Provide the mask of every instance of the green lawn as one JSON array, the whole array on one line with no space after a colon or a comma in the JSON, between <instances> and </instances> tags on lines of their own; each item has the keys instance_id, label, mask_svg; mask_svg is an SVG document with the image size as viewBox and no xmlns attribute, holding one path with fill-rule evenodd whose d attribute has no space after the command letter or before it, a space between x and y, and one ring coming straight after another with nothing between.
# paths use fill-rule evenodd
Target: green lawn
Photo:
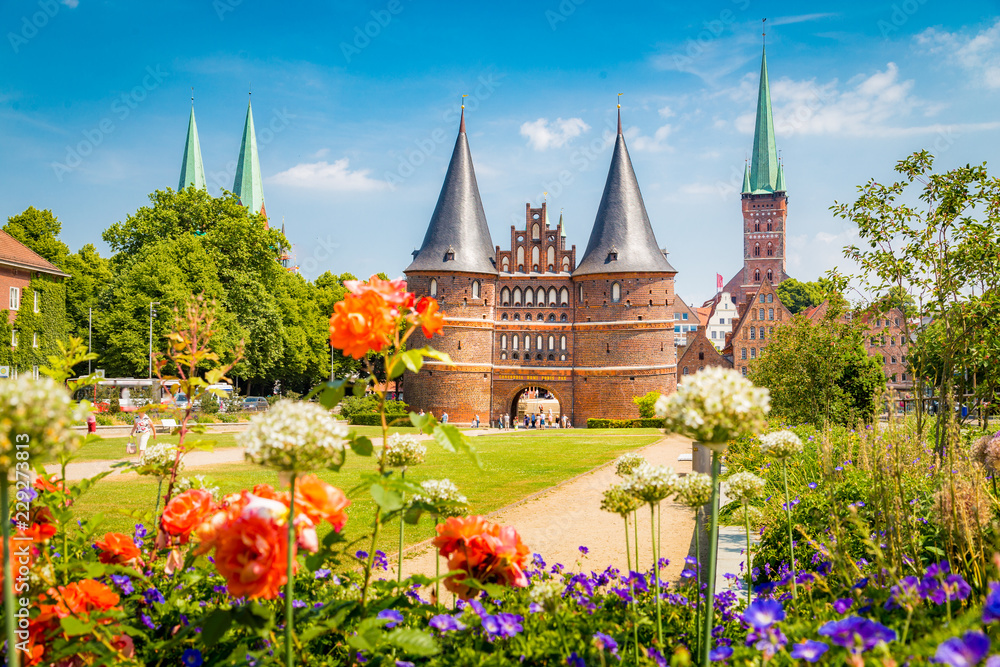
<instances>
[{"instance_id":1,"label":"green lawn","mask_svg":"<svg viewBox=\"0 0 1000 667\"><path fill-rule=\"evenodd\" d=\"M446 452L433 441L427 441L428 450L425 463L411 470L410 477L416 480L448 477L468 496L472 512L482 514L499 508L608 461L627 451L655 442L661 435L653 428L650 433L637 433L631 429L597 433L589 430L537 431L514 435L477 436L473 441L484 467L480 471L466 457ZM105 515L105 530L126 532L131 530L132 520L121 514L121 510L153 509L157 483L146 477L126 481L103 480L77 502L76 509L80 518L100 512ZM189 474L205 474L226 493L250 488L257 483L277 484L277 473L247 464L227 464L190 470ZM344 535L354 540L368 530L374 515L374 504L366 490L350 492L353 501ZM350 455L340 473L324 472L321 477L349 493L358 483L360 473L373 470L373 460ZM425 518L417 527L406 526L406 542L411 543L430 538L433 528ZM394 552L399 530L394 525L380 541L380 547L388 552Z\"/></svg>"},{"instance_id":2,"label":"green lawn","mask_svg":"<svg viewBox=\"0 0 1000 667\"><path fill-rule=\"evenodd\" d=\"M74 460L79 461L108 460L134 460L136 455L126 456L126 449L127 437L111 437L87 444L80 450ZM225 434L189 434L187 440L200 439L213 441L216 448L232 447L237 446L235 439L236 434L229 433ZM156 440L150 439L147 446L157 443L168 442L176 444L179 436L167 434L157 434Z\"/></svg>"}]
</instances>

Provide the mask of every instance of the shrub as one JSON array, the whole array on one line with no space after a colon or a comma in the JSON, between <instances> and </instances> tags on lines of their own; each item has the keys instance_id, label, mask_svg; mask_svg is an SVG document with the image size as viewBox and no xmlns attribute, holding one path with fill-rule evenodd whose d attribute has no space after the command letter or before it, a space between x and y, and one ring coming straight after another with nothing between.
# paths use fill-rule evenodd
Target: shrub
<instances>
[{"instance_id":1,"label":"shrub","mask_svg":"<svg viewBox=\"0 0 1000 667\"><path fill-rule=\"evenodd\" d=\"M121 412L120 401L118 397L112 397L109 401L108 414L118 414Z\"/></svg>"},{"instance_id":2,"label":"shrub","mask_svg":"<svg viewBox=\"0 0 1000 667\"><path fill-rule=\"evenodd\" d=\"M217 416L219 420L223 423L235 423L240 420L240 416L236 414L226 413L222 413Z\"/></svg>"},{"instance_id":3,"label":"shrub","mask_svg":"<svg viewBox=\"0 0 1000 667\"><path fill-rule=\"evenodd\" d=\"M660 397L661 393L655 390L649 392L642 397L637 396L632 399L633 403L639 407L640 418L655 418L655 406L656 400Z\"/></svg>"},{"instance_id":4,"label":"shrub","mask_svg":"<svg viewBox=\"0 0 1000 667\"><path fill-rule=\"evenodd\" d=\"M350 425L361 425L376 426L381 425L381 416L376 412L352 414L348 420ZM387 413L386 418L387 424L391 426L408 425L410 424L408 413Z\"/></svg>"},{"instance_id":5,"label":"shrub","mask_svg":"<svg viewBox=\"0 0 1000 667\"><path fill-rule=\"evenodd\" d=\"M203 424L211 424L215 423L215 419L211 415L198 415L195 419L196 423Z\"/></svg>"},{"instance_id":6,"label":"shrub","mask_svg":"<svg viewBox=\"0 0 1000 667\"><path fill-rule=\"evenodd\" d=\"M109 416L105 414L97 414L96 417L97 424L103 426L110 426L114 424L113 419Z\"/></svg>"},{"instance_id":7,"label":"shrub","mask_svg":"<svg viewBox=\"0 0 1000 667\"><path fill-rule=\"evenodd\" d=\"M661 428L663 425L663 418L617 419L605 419L591 418L587 420L587 428L591 429L606 428Z\"/></svg>"},{"instance_id":8,"label":"shrub","mask_svg":"<svg viewBox=\"0 0 1000 667\"><path fill-rule=\"evenodd\" d=\"M378 412L379 404L379 399L377 395L371 394L367 394L363 396L346 396L341 403L341 415L349 419L353 414L374 413ZM404 414L408 413L408 407L405 402L396 400L386 400L386 410L387 414Z\"/></svg>"},{"instance_id":9,"label":"shrub","mask_svg":"<svg viewBox=\"0 0 1000 667\"><path fill-rule=\"evenodd\" d=\"M200 411L204 414L209 415L213 415L218 413L220 409L221 399L213 394L206 392L201 399L200 406Z\"/></svg>"}]
</instances>

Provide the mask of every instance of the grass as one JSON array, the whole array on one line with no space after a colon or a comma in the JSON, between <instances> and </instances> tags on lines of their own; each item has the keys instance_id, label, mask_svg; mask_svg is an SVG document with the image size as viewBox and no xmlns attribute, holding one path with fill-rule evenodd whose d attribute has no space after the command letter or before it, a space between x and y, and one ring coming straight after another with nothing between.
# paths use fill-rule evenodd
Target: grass
<instances>
[{"instance_id":1,"label":"grass","mask_svg":"<svg viewBox=\"0 0 1000 667\"><path fill-rule=\"evenodd\" d=\"M75 461L113 460L135 460L136 455L126 456L126 445L129 437L111 437L90 443L83 447L75 458ZM216 448L236 447L235 434L210 434L202 436L193 434L188 436L188 440L195 438L213 441ZM176 444L179 436L167 434L157 434L156 440L149 439L147 446L157 443L168 442Z\"/></svg>"},{"instance_id":2,"label":"grass","mask_svg":"<svg viewBox=\"0 0 1000 667\"><path fill-rule=\"evenodd\" d=\"M446 452L433 441L427 441L427 454L425 463L409 471L408 478L415 480L450 478L468 498L472 513L485 514L609 461L623 453L655 442L661 436L654 428L648 434L611 430L607 433L596 433L590 430L538 431L514 435L498 435L479 437L473 440L483 465L481 471L466 457ZM131 532L134 521L121 511L153 510L157 482L150 478L132 478L127 480L104 479L79 500L76 506L78 519L103 513L105 521L102 531ZM351 455L339 473L328 471L319 474L323 479L345 490L352 500L345 535L351 541L369 532L374 515L374 503L365 488L357 488L362 474L373 471L374 460ZM245 464L226 464L189 469L188 474L205 474L225 493L252 488L255 484L266 483L279 486L276 472ZM415 543L431 537L433 527L425 517L417 526L406 526L406 543ZM385 527L379 547L388 553L396 552L398 524ZM366 540L354 547L367 549L370 542Z\"/></svg>"}]
</instances>

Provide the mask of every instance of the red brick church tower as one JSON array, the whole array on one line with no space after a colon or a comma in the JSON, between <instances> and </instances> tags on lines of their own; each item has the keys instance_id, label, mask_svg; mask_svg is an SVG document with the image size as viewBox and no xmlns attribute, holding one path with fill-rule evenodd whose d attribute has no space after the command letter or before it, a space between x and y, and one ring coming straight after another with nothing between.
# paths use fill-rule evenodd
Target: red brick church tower
<instances>
[{"instance_id":1,"label":"red brick church tower","mask_svg":"<svg viewBox=\"0 0 1000 667\"><path fill-rule=\"evenodd\" d=\"M743 222L743 244L744 268L730 280L722 290L730 293L737 304L744 302L764 281L776 286L788 277L786 270L786 237L787 197L783 168L777 156L765 53L762 58L753 150L750 160L745 169L741 198Z\"/></svg>"},{"instance_id":2,"label":"red brick church tower","mask_svg":"<svg viewBox=\"0 0 1000 667\"><path fill-rule=\"evenodd\" d=\"M452 357L453 365L429 362L424 373L405 377L405 397L410 406L440 415L446 411L452 421L468 422L477 414L484 423L507 413L515 416L518 399L528 389L548 390L559 402L561 411L577 426L584 426L588 417L627 418L639 416L631 397L653 390L669 393L675 389L676 363L673 339L674 271L656 242L619 124L610 170L586 251L577 267L575 246L567 247L564 220L550 224L545 202L539 208L526 204L524 228L511 227L510 248L493 247L475 176L463 115L459 134L439 199L421 246L405 273L412 292L436 296L446 314L445 331L432 344ZM425 344L419 332L410 339L414 347Z\"/></svg>"}]
</instances>

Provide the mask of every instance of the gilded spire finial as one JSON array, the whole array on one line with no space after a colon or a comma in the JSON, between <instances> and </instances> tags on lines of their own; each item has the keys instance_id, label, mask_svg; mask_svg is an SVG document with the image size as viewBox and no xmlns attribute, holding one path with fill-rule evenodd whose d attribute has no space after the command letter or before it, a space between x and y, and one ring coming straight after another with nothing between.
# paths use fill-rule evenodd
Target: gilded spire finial
<instances>
[{"instance_id":1,"label":"gilded spire finial","mask_svg":"<svg viewBox=\"0 0 1000 667\"><path fill-rule=\"evenodd\" d=\"M763 18L762 21L762 40L765 47L766 45L766 22L767 18Z\"/></svg>"},{"instance_id":2,"label":"gilded spire finial","mask_svg":"<svg viewBox=\"0 0 1000 667\"><path fill-rule=\"evenodd\" d=\"M193 106L194 98L194 88L192 85L191 90L191 98L192 104Z\"/></svg>"},{"instance_id":3,"label":"gilded spire finial","mask_svg":"<svg viewBox=\"0 0 1000 667\"><path fill-rule=\"evenodd\" d=\"M621 115L620 108L621 110L620 98L624 93L618 93L618 102L617 106L618 114L618 126L617 130L619 135L622 134L622 130Z\"/></svg>"},{"instance_id":4,"label":"gilded spire finial","mask_svg":"<svg viewBox=\"0 0 1000 667\"><path fill-rule=\"evenodd\" d=\"M460 133L464 133L466 132L464 116L464 111L465 107L464 100L468 95L464 94L460 97L462 98L461 111L460 129Z\"/></svg>"}]
</instances>

